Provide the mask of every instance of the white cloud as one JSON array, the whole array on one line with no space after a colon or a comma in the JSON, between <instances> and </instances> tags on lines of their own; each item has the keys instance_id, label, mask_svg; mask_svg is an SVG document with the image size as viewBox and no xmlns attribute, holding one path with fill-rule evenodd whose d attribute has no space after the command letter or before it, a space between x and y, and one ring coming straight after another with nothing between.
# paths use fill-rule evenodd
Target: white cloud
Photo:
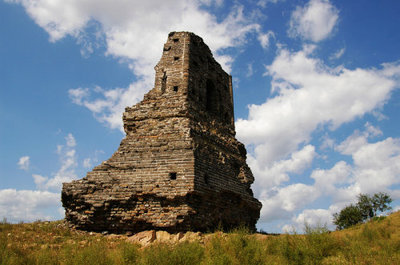
<instances>
[{"instance_id":1,"label":"white cloud","mask_svg":"<svg viewBox=\"0 0 400 265\"><path fill-rule=\"evenodd\" d=\"M17 164L18 164L19 168L26 171L29 169L30 161L30 157L28 156L24 156L20 158Z\"/></svg>"},{"instance_id":2,"label":"white cloud","mask_svg":"<svg viewBox=\"0 0 400 265\"><path fill-rule=\"evenodd\" d=\"M271 31L266 32L268 33L263 33L261 31L258 35L258 39L261 45L264 49L268 49L270 44L270 40L273 38L275 38L275 34Z\"/></svg>"},{"instance_id":3,"label":"white cloud","mask_svg":"<svg viewBox=\"0 0 400 265\"><path fill-rule=\"evenodd\" d=\"M305 226L307 225L311 227L311 228L316 227L324 227L325 225L331 229L333 228L332 223L332 218L333 212L329 209L306 209L299 214L295 217L293 219L294 225L293 225L296 229L297 231L304 230Z\"/></svg>"},{"instance_id":4,"label":"white cloud","mask_svg":"<svg viewBox=\"0 0 400 265\"><path fill-rule=\"evenodd\" d=\"M274 161L271 165L258 163L258 162L250 153L248 156L248 162L253 172L256 176L254 186L255 193L261 197L263 197L263 194L271 188L275 187L289 180L289 174L294 173L300 173L306 168L310 165L316 154L314 146L308 145L302 149L298 151L291 154L290 158L286 159L278 160Z\"/></svg>"},{"instance_id":5,"label":"white cloud","mask_svg":"<svg viewBox=\"0 0 400 265\"><path fill-rule=\"evenodd\" d=\"M76 146L76 140L70 132L65 138L65 145L57 145L57 152L61 165L59 170L51 178L37 174L32 175L37 190L26 190L6 189L0 190L0 218L6 218L10 221L15 222L21 221L52 220L63 218L63 212L61 206L61 187L63 182L69 182L77 178L75 171L78 165L75 148ZM55 213L61 213L56 216Z\"/></svg>"},{"instance_id":6,"label":"white cloud","mask_svg":"<svg viewBox=\"0 0 400 265\"><path fill-rule=\"evenodd\" d=\"M306 40L310 40L314 42L318 42L330 36L331 33L338 20L339 16L339 11L327 0L310 0L305 7L298 6L292 14L290 22L290 27L288 31L290 37L295 37L299 36Z\"/></svg>"},{"instance_id":7,"label":"white cloud","mask_svg":"<svg viewBox=\"0 0 400 265\"><path fill-rule=\"evenodd\" d=\"M322 141L321 145L318 147L322 150L326 149L333 148L335 144L335 140L330 137L326 134L323 136L322 136L320 140Z\"/></svg>"},{"instance_id":8,"label":"white cloud","mask_svg":"<svg viewBox=\"0 0 400 265\"><path fill-rule=\"evenodd\" d=\"M329 59L334 60L336 60L342 57L345 52L345 48L343 48L339 50L330 56Z\"/></svg>"},{"instance_id":9,"label":"white cloud","mask_svg":"<svg viewBox=\"0 0 400 265\"><path fill-rule=\"evenodd\" d=\"M282 0L259 0L257 3L257 5L263 8L265 8L266 7L268 3L273 3L275 4L280 1L284 1Z\"/></svg>"},{"instance_id":10,"label":"white cloud","mask_svg":"<svg viewBox=\"0 0 400 265\"><path fill-rule=\"evenodd\" d=\"M95 92L93 97L92 94L88 88L69 89L69 96L75 104L88 108L94 115L96 119L110 127L110 128L123 130L122 121L122 114L125 108L126 107L138 102L142 99L143 95L149 89L152 79L147 77L130 85L126 89L122 88L117 88L109 90L104 90L96 86ZM92 98L96 96L96 100Z\"/></svg>"},{"instance_id":11,"label":"white cloud","mask_svg":"<svg viewBox=\"0 0 400 265\"><path fill-rule=\"evenodd\" d=\"M230 71L230 65L234 59L228 55L223 53L225 48L241 46L246 40L246 35L251 32L257 32L261 26L248 20L243 13L243 7L239 5L232 5L230 12L224 19L219 20L212 14L205 10L201 6L222 5L222 0L212 1L179 0L163 1L158 0L136 1L115 0L111 2L107 0L64 1L60 0L15 0L10 2L18 3L24 6L30 17L40 26L48 32L51 41L56 41L68 35L75 37L78 43L82 43L85 54L93 52L94 42L101 40L107 48L106 54L121 59L129 64L137 78L136 82L125 88L117 88L106 91L102 91L94 97L88 88L71 89L69 93L74 103L85 107L92 111L97 119L112 128L122 128L121 116L125 107L133 105L142 99L143 94L151 88L153 84L154 67L160 58L162 46L170 31L191 31L201 36L213 52L216 58L226 70ZM92 39L87 34L86 29L94 24L96 33Z\"/></svg>"},{"instance_id":12,"label":"white cloud","mask_svg":"<svg viewBox=\"0 0 400 265\"><path fill-rule=\"evenodd\" d=\"M37 174L33 174L32 176L37 189L40 190L46 190L46 183L48 180L48 178Z\"/></svg>"},{"instance_id":13,"label":"white cloud","mask_svg":"<svg viewBox=\"0 0 400 265\"><path fill-rule=\"evenodd\" d=\"M82 162L82 166L87 169L92 168L93 164L99 162L99 156L104 154L104 151L100 150L96 150L94 154L90 157L85 158Z\"/></svg>"},{"instance_id":14,"label":"white cloud","mask_svg":"<svg viewBox=\"0 0 400 265\"><path fill-rule=\"evenodd\" d=\"M367 123L363 132L356 131L338 146L337 149L342 154L351 156L353 160L352 166L344 161L339 161L331 169L315 169L310 176L315 181L312 187L319 192L318 198L329 197L333 202L328 209L305 209L295 217L292 218L293 224L297 229L304 224L304 220L313 226L320 221L327 224L331 228L333 228L332 219L332 214L338 212L344 207L350 203L354 203L358 194L363 193L372 194L383 191L390 193L395 200L399 198L400 191L392 186L400 184L400 138L395 139L390 137L383 140L371 143L368 139L372 137L376 136L375 132L371 133L371 125ZM290 213L286 213L288 217Z\"/></svg>"},{"instance_id":15,"label":"white cloud","mask_svg":"<svg viewBox=\"0 0 400 265\"><path fill-rule=\"evenodd\" d=\"M43 220L51 220L60 219L64 216L54 216L54 210L58 209L61 205L59 193L54 193L46 191L18 190L12 189L4 189L0 191L0 217L12 222Z\"/></svg>"},{"instance_id":16,"label":"white cloud","mask_svg":"<svg viewBox=\"0 0 400 265\"><path fill-rule=\"evenodd\" d=\"M91 158L87 158L83 160L83 167L86 168L91 168L92 166L92 160Z\"/></svg>"},{"instance_id":17,"label":"white cloud","mask_svg":"<svg viewBox=\"0 0 400 265\"><path fill-rule=\"evenodd\" d=\"M354 131L353 134L337 146L336 145L335 149L343 154L350 155L352 154L364 146L366 146L368 142L368 138L375 137L381 135L382 135L382 131L378 128L373 126L368 122L364 125L365 129L362 133L358 130Z\"/></svg>"},{"instance_id":18,"label":"white cloud","mask_svg":"<svg viewBox=\"0 0 400 265\"><path fill-rule=\"evenodd\" d=\"M339 161L339 162L335 164L332 168L328 170L320 169L315 169L312 173L310 177L315 180L314 186L321 192L325 195L334 195L337 191L337 185L348 184L350 181L349 177L352 175L352 167L343 161Z\"/></svg>"},{"instance_id":19,"label":"white cloud","mask_svg":"<svg viewBox=\"0 0 400 265\"><path fill-rule=\"evenodd\" d=\"M223 4L223 0L199 0L199 2L207 6L210 6L214 4L215 5L218 7L222 5Z\"/></svg>"},{"instance_id":20,"label":"white cloud","mask_svg":"<svg viewBox=\"0 0 400 265\"><path fill-rule=\"evenodd\" d=\"M327 125L333 130L345 122L349 122L367 113L378 109L383 106L393 90L399 86L397 76L400 72L399 68L394 68L392 64L386 64L380 69L359 69L350 70L343 67L335 68L330 68L317 59L310 57L308 49L293 53L282 49L271 65L267 66L267 73L273 77L272 88L276 95L260 105L250 105L248 119L239 119L236 123L236 127L238 138L247 144L255 144L255 157L260 165L269 165L273 162L287 156L296 150L301 143L308 143L311 133L320 126ZM388 71L388 69L396 69L396 71Z\"/></svg>"},{"instance_id":21,"label":"white cloud","mask_svg":"<svg viewBox=\"0 0 400 265\"><path fill-rule=\"evenodd\" d=\"M74 147L76 146L76 142L75 139L71 133L70 132L67 136L66 138L65 136L66 142L66 146L69 147Z\"/></svg>"},{"instance_id":22,"label":"white cloud","mask_svg":"<svg viewBox=\"0 0 400 265\"><path fill-rule=\"evenodd\" d=\"M376 188L388 189L397 169L396 150L387 150L388 146L398 142L389 139L379 144L370 144L367 138L381 136L382 132L367 122L363 133L356 133L338 145L330 138L326 136L323 140L326 148L339 152L343 155L352 155L355 165L340 161L330 169L316 169L310 176L316 182L311 186L299 186L290 179L294 174L298 174L308 167L317 155L313 146L308 143L312 140L312 134L317 130L324 135L324 130L333 131L341 125L361 117L365 114L379 111L389 98L392 91L399 87L399 79L400 69L397 63L384 64L379 68L362 69L358 68L353 70L347 69L342 66L334 68L329 67L320 60L311 57L315 46L305 46L301 52L290 52L282 48L271 65L267 66L267 74L272 76L271 87L273 91L270 98L260 105L250 105L248 118L236 120L237 138L252 148L248 156L248 162L256 178L253 188L263 204L261 220L268 221L275 219L293 218L293 214L309 203L322 196L322 192L331 197L337 207L346 201L353 200L358 193L372 191L367 184L369 180ZM301 202L290 203L293 197L285 197L293 187L301 187L308 196ZM375 167L373 174L360 163L375 159L373 155L380 154L384 158L373 161L384 168ZM392 166L383 162L389 160ZM383 178L377 175L385 175Z\"/></svg>"},{"instance_id":23,"label":"white cloud","mask_svg":"<svg viewBox=\"0 0 400 265\"><path fill-rule=\"evenodd\" d=\"M350 188L357 193L361 192L366 193L372 193L382 191L388 191L392 185L400 184L400 139L390 137L378 142L372 143L368 142L368 135L356 132L338 146L338 149L342 154L351 155L354 165L353 182Z\"/></svg>"},{"instance_id":24,"label":"white cloud","mask_svg":"<svg viewBox=\"0 0 400 265\"><path fill-rule=\"evenodd\" d=\"M319 191L312 186L300 183L296 183L280 188L271 189L268 194L264 194L264 197L259 198L263 205L261 212L260 222L269 222L273 220L286 219L292 216L294 211L305 206L313 201L320 196Z\"/></svg>"},{"instance_id":25,"label":"white cloud","mask_svg":"<svg viewBox=\"0 0 400 265\"><path fill-rule=\"evenodd\" d=\"M254 64L250 63L247 65L247 70L246 77L249 78L254 74L253 65Z\"/></svg>"},{"instance_id":26,"label":"white cloud","mask_svg":"<svg viewBox=\"0 0 400 265\"><path fill-rule=\"evenodd\" d=\"M48 179L45 184L43 182L42 184L45 189L48 190L60 191L63 182L69 182L77 178L75 171L78 165L77 161L76 152L74 148L76 145L76 141L73 135L70 133L65 137L66 143L62 147L58 146L57 150L58 152L61 165L60 169L57 171L53 177ZM38 183L44 181L41 178ZM36 178L35 181L36 184Z\"/></svg>"},{"instance_id":27,"label":"white cloud","mask_svg":"<svg viewBox=\"0 0 400 265\"><path fill-rule=\"evenodd\" d=\"M75 171L78 165L77 160L75 146L76 148L76 141L73 135L70 132L65 138L65 145L57 145L57 152L61 165L60 169L50 178L36 174L32 175L37 188L37 189L42 190L48 190L60 192L63 182L69 182L78 178Z\"/></svg>"}]
</instances>

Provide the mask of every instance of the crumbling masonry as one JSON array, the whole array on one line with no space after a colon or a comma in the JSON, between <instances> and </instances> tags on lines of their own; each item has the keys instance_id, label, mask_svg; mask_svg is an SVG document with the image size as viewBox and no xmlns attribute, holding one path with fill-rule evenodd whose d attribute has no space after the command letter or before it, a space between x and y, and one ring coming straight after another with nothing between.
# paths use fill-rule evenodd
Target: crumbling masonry
<instances>
[{"instance_id":1,"label":"crumbling masonry","mask_svg":"<svg viewBox=\"0 0 400 265\"><path fill-rule=\"evenodd\" d=\"M246 151L244 145L235 139L232 86L231 78L214 59L210 50L200 37L188 32L171 32L164 46L162 57L156 66L155 87L145 95L143 101L131 107L126 108L123 119L126 136L110 159L97 166L82 179L63 184L62 195L62 202L66 212L66 220L78 229L122 233L129 231L134 232L153 229L172 232L183 231L211 231L218 227L228 229L241 225L245 225L254 230L261 208L260 202L254 198L250 185L255 181L246 161Z\"/></svg>"}]
</instances>

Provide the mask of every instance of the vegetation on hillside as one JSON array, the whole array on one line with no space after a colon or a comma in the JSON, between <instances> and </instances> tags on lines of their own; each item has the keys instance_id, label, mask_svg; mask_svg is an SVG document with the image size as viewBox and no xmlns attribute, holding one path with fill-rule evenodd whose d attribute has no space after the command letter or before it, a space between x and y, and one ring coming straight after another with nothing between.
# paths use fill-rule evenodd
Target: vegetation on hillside
<instances>
[{"instance_id":1,"label":"vegetation on hillside","mask_svg":"<svg viewBox=\"0 0 400 265\"><path fill-rule=\"evenodd\" d=\"M337 230L348 228L354 225L362 223L372 218L376 217L379 212L382 212L393 209L389 206L392 201L391 197L386 193L381 192L375 194L371 196L367 194L359 194L357 198L358 200L356 204L351 204L347 206L338 213L333 214L333 223L337 226Z\"/></svg>"},{"instance_id":2,"label":"vegetation on hillside","mask_svg":"<svg viewBox=\"0 0 400 265\"><path fill-rule=\"evenodd\" d=\"M298 234L269 235L251 234L244 229L237 230L230 233L214 233L209 240L202 242L183 242L175 244L153 244L145 248L128 242L125 236L106 236L96 233L88 233L69 229L63 221L51 222L38 222L27 224L10 224L4 221L0 225L0 264L153 264L257 264L400 264L400 211L387 217L372 219L367 223L336 232L330 232L323 227L306 227L304 235Z\"/></svg>"}]
</instances>

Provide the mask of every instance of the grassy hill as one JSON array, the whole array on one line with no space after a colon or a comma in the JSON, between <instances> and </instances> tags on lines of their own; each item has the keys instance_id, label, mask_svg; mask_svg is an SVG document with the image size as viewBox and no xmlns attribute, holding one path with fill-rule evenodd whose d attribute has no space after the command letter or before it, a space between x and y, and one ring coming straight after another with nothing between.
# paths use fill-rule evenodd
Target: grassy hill
<instances>
[{"instance_id":1,"label":"grassy hill","mask_svg":"<svg viewBox=\"0 0 400 265\"><path fill-rule=\"evenodd\" d=\"M149 246L145 247L127 241L128 236L103 235L96 233L90 233L69 229L63 221L49 222L37 222L26 224L9 224L5 222L0 222L0 264L150 264L278 264L400 264L400 211L385 218L378 218L365 224L359 225L346 230L330 232L323 228L307 228L305 235L294 234L272 235L250 234L244 229L237 230L231 233L216 233L204 235L198 240L172 243L154 243Z\"/></svg>"}]
</instances>

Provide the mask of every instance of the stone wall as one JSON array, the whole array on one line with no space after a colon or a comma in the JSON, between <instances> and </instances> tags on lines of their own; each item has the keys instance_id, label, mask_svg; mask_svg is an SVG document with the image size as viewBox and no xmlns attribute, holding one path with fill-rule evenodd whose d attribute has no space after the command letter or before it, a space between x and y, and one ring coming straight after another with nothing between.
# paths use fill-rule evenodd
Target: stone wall
<instances>
[{"instance_id":1,"label":"stone wall","mask_svg":"<svg viewBox=\"0 0 400 265\"><path fill-rule=\"evenodd\" d=\"M253 230L258 219L261 206L260 202L254 198L250 186L255 179L246 163L246 151L243 145L235 139L232 89L231 78L213 58L212 53L200 37L188 32L171 32L164 46L162 57L155 69L155 87L144 96L143 101L132 107L127 107L123 116L126 137L122 140L118 149L111 158L95 168L83 179L63 184L62 201L66 211L66 219L74 226L79 229L122 233L128 231L134 232L151 229L174 232L179 231L209 231L219 227L230 228L240 225L247 225Z\"/></svg>"}]
</instances>

